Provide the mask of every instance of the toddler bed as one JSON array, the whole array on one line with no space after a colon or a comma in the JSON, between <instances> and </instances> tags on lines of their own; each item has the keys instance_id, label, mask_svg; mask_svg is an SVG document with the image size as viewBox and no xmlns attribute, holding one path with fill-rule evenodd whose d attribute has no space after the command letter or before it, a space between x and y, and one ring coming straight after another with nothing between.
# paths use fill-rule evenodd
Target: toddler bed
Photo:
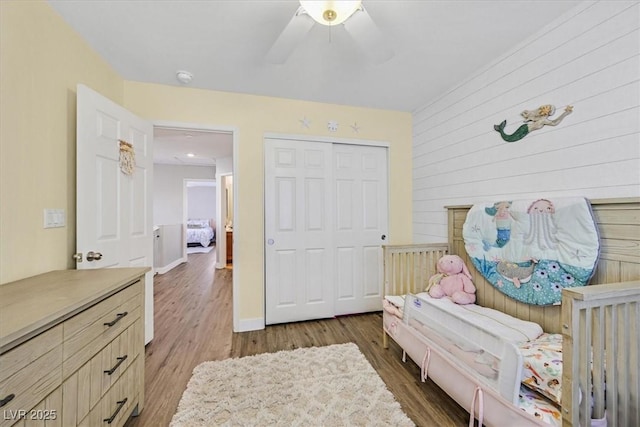
<instances>
[{"instance_id":1,"label":"toddler bed","mask_svg":"<svg viewBox=\"0 0 640 427\"><path fill-rule=\"evenodd\" d=\"M447 244L400 245L384 247L385 292L389 297L383 301L383 342L386 348L390 335L421 369L422 377L431 379L471 414L471 423L475 417L488 426L517 425L604 425L615 426L640 425L640 381L638 377L638 350L640 282L631 280L640 278L640 225L637 220L640 207L639 199L591 201L601 238L602 247L593 282L627 282L563 289L561 306L535 307L515 302L501 296L478 273L474 274L478 305L496 309L503 315L508 312L514 320L521 319L542 325L528 331L531 335L521 339L480 326L480 321L451 319L442 307L433 306L422 293L430 276L434 274L436 260L449 251L465 258L462 226L469 210L468 206L449 208L449 240Z\"/></svg>"}]
</instances>

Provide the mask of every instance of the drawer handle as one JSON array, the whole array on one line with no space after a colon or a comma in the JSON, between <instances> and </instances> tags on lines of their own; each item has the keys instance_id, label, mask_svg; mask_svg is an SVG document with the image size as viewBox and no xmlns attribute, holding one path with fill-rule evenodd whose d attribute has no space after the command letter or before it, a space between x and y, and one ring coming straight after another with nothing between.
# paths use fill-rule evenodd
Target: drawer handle
<instances>
[{"instance_id":1,"label":"drawer handle","mask_svg":"<svg viewBox=\"0 0 640 427\"><path fill-rule=\"evenodd\" d=\"M111 327L115 325L117 323L124 317L129 313L125 311L126 312L121 313L118 313L116 317L113 321L104 323L105 326Z\"/></svg>"},{"instance_id":2,"label":"drawer handle","mask_svg":"<svg viewBox=\"0 0 640 427\"><path fill-rule=\"evenodd\" d=\"M4 398L0 400L0 407L2 407L9 403L9 402L15 398L15 394L11 393L13 394L10 394Z\"/></svg>"},{"instance_id":3,"label":"drawer handle","mask_svg":"<svg viewBox=\"0 0 640 427\"><path fill-rule=\"evenodd\" d=\"M122 400L117 402L118 406L115 411L111 416L110 418L107 418L103 420L105 422L109 424L113 422L120 411L124 406L126 403L128 399L126 398Z\"/></svg>"},{"instance_id":4,"label":"drawer handle","mask_svg":"<svg viewBox=\"0 0 640 427\"><path fill-rule=\"evenodd\" d=\"M127 358L129 356L125 355L122 357L117 357L118 362L110 369L108 370L104 370L104 374L105 373L109 375L112 375L118 368Z\"/></svg>"}]
</instances>

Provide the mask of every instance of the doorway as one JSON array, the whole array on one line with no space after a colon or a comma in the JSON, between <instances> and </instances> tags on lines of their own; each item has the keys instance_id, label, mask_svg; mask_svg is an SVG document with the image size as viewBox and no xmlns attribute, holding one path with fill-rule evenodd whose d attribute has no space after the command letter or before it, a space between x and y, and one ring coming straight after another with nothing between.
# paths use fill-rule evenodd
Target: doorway
<instances>
[{"instance_id":1,"label":"doorway","mask_svg":"<svg viewBox=\"0 0 640 427\"><path fill-rule=\"evenodd\" d=\"M187 261L186 246L186 235L188 212L186 182L215 182L216 188L215 213L211 219L216 228L216 260L226 258L226 245L220 243L225 230L224 191L220 191L222 184L222 177L233 174L236 167L237 155L237 131L234 127L202 125L187 123L165 122L154 122L154 224L161 222L180 223L184 237L180 245L183 251L183 260ZM233 182L234 206L237 202L237 182ZM234 298L233 311L234 325L237 319L237 305ZM233 277L234 297L237 284ZM234 230L238 230L237 221L233 221Z\"/></svg>"}]
</instances>

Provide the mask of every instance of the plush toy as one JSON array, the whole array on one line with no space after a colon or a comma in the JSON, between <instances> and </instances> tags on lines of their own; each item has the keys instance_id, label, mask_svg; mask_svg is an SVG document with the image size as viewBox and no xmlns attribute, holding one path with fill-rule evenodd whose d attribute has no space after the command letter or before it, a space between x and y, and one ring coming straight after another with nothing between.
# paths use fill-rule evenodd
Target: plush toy
<instances>
[{"instance_id":1,"label":"plush toy","mask_svg":"<svg viewBox=\"0 0 640 427\"><path fill-rule=\"evenodd\" d=\"M446 296L456 303L461 305L474 303L476 299L476 289L471 279L471 274L461 258L456 255L445 255L438 260L437 265L437 270L439 274L432 276L429 281L428 293L431 297L439 299Z\"/></svg>"}]
</instances>

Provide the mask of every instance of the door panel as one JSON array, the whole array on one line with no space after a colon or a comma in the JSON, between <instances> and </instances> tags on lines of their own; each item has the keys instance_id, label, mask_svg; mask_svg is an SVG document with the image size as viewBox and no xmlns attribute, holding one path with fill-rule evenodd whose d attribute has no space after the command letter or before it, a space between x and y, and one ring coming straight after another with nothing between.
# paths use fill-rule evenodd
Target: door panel
<instances>
[{"instance_id":1,"label":"door panel","mask_svg":"<svg viewBox=\"0 0 640 427\"><path fill-rule=\"evenodd\" d=\"M137 117L122 107L85 86L78 84L77 101L77 151L76 168L77 178L76 229L76 252L82 254L82 261L75 264L77 269L91 269L96 268L153 266L152 205L153 168L152 149L153 128L151 124ZM153 272L145 274L145 344L153 338ZM125 175L120 168L120 152L119 143L121 139L132 144L135 154L135 169L131 176ZM101 259L90 261L85 255L90 251L102 254Z\"/></svg>"},{"instance_id":2,"label":"door panel","mask_svg":"<svg viewBox=\"0 0 640 427\"><path fill-rule=\"evenodd\" d=\"M355 290L354 272L353 268L355 264L354 249L353 247L338 247L336 254L336 266L337 298L342 301L355 298L356 295Z\"/></svg>"},{"instance_id":3,"label":"door panel","mask_svg":"<svg viewBox=\"0 0 640 427\"><path fill-rule=\"evenodd\" d=\"M265 143L265 241L266 277L265 302L266 306L265 321L269 324L328 317L333 316L333 291L326 286L326 279L331 280L333 258L329 252L331 247L331 200L329 193L331 178L331 147L327 144L298 141L267 139Z\"/></svg>"},{"instance_id":4,"label":"door panel","mask_svg":"<svg viewBox=\"0 0 640 427\"><path fill-rule=\"evenodd\" d=\"M335 304L335 314L339 315L380 310L382 297L382 254L381 245L385 243L382 236L387 234L388 215L387 164L387 149L383 147L334 144L334 176L336 180L336 220L337 224L334 234L335 244L338 249L336 256L338 294Z\"/></svg>"}]
</instances>

